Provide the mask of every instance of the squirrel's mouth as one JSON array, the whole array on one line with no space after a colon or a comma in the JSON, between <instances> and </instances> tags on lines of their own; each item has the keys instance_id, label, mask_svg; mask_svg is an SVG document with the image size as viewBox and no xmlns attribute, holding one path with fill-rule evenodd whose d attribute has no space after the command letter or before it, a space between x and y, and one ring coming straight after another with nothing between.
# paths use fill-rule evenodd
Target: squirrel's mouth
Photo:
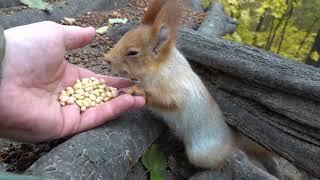
<instances>
[{"instance_id":1,"label":"squirrel's mouth","mask_svg":"<svg viewBox=\"0 0 320 180\"><path fill-rule=\"evenodd\" d=\"M120 77L131 79L133 81L137 81L137 78L136 78L131 75L129 75L131 74L127 72L129 71L121 71L116 74Z\"/></svg>"},{"instance_id":2,"label":"squirrel's mouth","mask_svg":"<svg viewBox=\"0 0 320 180\"><path fill-rule=\"evenodd\" d=\"M118 67L117 69L117 66L112 66L111 71L115 76L124 78L131 79L133 81L138 81L136 77L135 77L126 70L123 70L125 69Z\"/></svg>"}]
</instances>

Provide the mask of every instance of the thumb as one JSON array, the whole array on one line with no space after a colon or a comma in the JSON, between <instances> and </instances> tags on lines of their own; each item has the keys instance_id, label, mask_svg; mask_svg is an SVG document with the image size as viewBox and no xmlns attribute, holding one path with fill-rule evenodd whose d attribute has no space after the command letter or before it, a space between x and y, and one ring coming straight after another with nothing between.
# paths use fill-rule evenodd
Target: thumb
<instances>
[{"instance_id":1,"label":"thumb","mask_svg":"<svg viewBox=\"0 0 320 180\"><path fill-rule=\"evenodd\" d=\"M64 45L66 50L72 50L78 48L80 48L86 45L91 42L94 37L96 33L94 28L92 27L84 28L76 26L63 26L63 37Z\"/></svg>"}]
</instances>

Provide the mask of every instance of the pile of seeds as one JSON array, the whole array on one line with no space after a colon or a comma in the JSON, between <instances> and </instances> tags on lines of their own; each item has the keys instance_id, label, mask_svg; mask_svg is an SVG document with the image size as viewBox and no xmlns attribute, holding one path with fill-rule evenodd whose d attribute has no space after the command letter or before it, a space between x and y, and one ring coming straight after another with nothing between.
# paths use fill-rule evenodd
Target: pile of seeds
<instances>
[{"instance_id":1,"label":"pile of seeds","mask_svg":"<svg viewBox=\"0 0 320 180\"><path fill-rule=\"evenodd\" d=\"M99 80L94 77L90 77L92 78L84 78L80 80L77 80L73 87L68 87L60 93L59 97L59 101L61 105L62 106L76 104L81 108L81 111L86 111L88 108L93 107L104 102L110 101L112 99L118 96L118 91L116 88L112 87L106 85L104 80L102 79Z\"/></svg>"}]
</instances>

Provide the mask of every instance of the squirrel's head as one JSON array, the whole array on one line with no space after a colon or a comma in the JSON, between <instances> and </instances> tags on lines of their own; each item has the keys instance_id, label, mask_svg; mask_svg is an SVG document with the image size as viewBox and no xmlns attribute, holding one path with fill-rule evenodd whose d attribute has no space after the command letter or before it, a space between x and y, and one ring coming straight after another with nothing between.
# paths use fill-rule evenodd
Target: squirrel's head
<instances>
[{"instance_id":1,"label":"squirrel's head","mask_svg":"<svg viewBox=\"0 0 320 180\"><path fill-rule=\"evenodd\" d=\"M136 28L126 33L112 49L105 56L107 62L111 63L113 71L120 73L126 73L132 78L139 79L145 76L155 73L168 58L172 49L175 45L175 38L177 29L181 15L181 10L179 4L176 0L154 0L148 8L141 24Z\"/></svg>"}]
</instances>

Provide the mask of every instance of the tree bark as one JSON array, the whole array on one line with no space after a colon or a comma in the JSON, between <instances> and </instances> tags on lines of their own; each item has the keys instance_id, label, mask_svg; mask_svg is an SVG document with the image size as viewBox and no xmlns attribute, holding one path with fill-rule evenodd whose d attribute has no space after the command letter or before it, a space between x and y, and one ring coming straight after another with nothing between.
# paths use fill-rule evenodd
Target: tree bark
<instances>
[{"instance_id":1,"label":"tree bark","mask_svg":"<svg viewBox=\"0 0 320 180\"><path fill-rule=\"evenodd\" d=\"M73 137L64 143L55 148L35 162L25 173L31 175L38 175L46 177L50 177L60 179L80 180L95 179L113 179L118 180L125 179L129 171L137 162L144 152L160 134L164 128L163 124L150 113L146 110L140 110L142 111L129 112L99 128L94 129L80 134Z\"/></svg>"},{"instance_id":2,"label":"tree bark","mask_svg":"<svg viewBox=\"0 0 320 180\"><path fill-rule=\"evenodd\" d=\"M278 119L274 121L280 121L285 118L278 114L268 110L258 104L222 91L215 91L214 95L227 118L227 122L231 125L235 127L243 133L252 138L259 143L270 149L284 157L297 166L306 170L311 173L320 177L320 147L305 141L297 137L291 135L284 131L275 124L273 124L271 119Z\"/></svg>"},{"instance_id":3,"label":"tree bark","mask_svg":"<svg viewBox=\"0 0 320 180\"><path fill-rule=\"evenodd\" d=\"M178 33L177 40L177 46L187 58L193 61L216 69L247 81L265 86L291 94L298 95L319 102L320 100L320 70L314 67L302 63L298 63L294 61L260 49L217 38L211 40L195 31L187 28L182 28Z\"/></svg>"},{"instance_id":4,"label":"tree bark","mask_svg":"<svg viewBox=\"0 0 320 180\"><path fill-rule=\"evenodd\" d=\"M320 113L318 110L320 107L320 103L312 101L305 101L305 99L297 96L288 94L265 87L244 82L241 80L224 75L220 75L217 84L219 88L236 96L243 97L256 102L270 110L276 113L285 116L280 120L269 118L274 123L280 128L292 135L300 138L310 143L320 146L320 119L319 121Z\"/></svg>"},{"instance_id":5,"label":"tree bark","mask_svg":"<svg viewBox=\"0 0 320 180\"><path fill-rule=\"evenodd\" d=\"M267 173L261 169L253 165L247 157L242 153L240 152L235 154L230 158L226 164L226 166L223 171L207 171L198 173L191 177L190 180L226 180L230 179L235 180L245 180L243 179L250 180L278 180L275 177Z\"/></svg>"}]
</instances>

